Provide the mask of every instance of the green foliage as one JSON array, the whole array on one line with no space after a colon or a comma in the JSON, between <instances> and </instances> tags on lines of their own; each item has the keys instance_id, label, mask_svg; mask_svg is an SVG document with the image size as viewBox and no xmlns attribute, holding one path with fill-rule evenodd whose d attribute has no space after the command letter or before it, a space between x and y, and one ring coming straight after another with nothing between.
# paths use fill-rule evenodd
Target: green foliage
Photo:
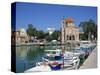
<instances>
[{"instance_id":1,"label":"green foliage","mask_svg":"<svg viewBox=\"0 0 100 75\"><path fill-rule=\"evenodd\" d=\"M33 36L34 32L33 29L33 25L31 24L28 25L27 33L30 37Z\"/></svg>"},{"instance_id":2,"label":"green foliage","mask_svg":"<svg viewBox=\"0 0 100 75\"><path fill-rule=\"evenodd\" d=\"M80 37L81 39L88 40L89 37L88 36L89 34L94 36L93 39L97 38L97 26L95 22L91 19L88 21L81 22L79 26L82 27L84 34L81 34ZM90 36L90 38L91 38L91 37Z\"/></svg>"},{"instance_id":3,"label":"green foliage","mask_svg":"<svg viewBox=\"0 0 100 75\"><path fill-rule=\"evenodd\" d=\"M27 33L29 36L31 41L31 37L37 37L37 39L41 39L39 40L44 39L45 39L50 42L52 40L58 40L58 39L60 35L60 31L56 30L57 31L54 31L52 35L49 35L49 33L45 33L45 32L41 30L37 30L35 27L34 28L32 24L29 24L28 26Z\"/></svg>"},{"instance_id":4,"label":"green foliage","mask_svg":"<svg viewBox=\"0 0 100 75\"><path fill-rule=\"evenodd\" d=\"M58 39L60 35L60 31L59 30L55 30L57 31L54 31L52 35L51 35L53 40L58 40Z\"/></svg>"},{"instance_id":5,"label":"green foliage","mask_svg":"<svg viewBox=\"0 0 100 75\"><path fill-rule=\"evenodd\" d=\"M37 35L37 39L44 39L45 38L45 34L41 29L39 32L38 30L36 37Z\"/></svg>"},{"instance_id":6,"label":"green foliage","mask_svg":"<svg viewBox=\"0 0 100 75\"><path fill-rule=\"evenodd\" d=\"M59 30L55 30L50 36L47 32L45 38L48 42L49 42L53 40L57 40L58 41L59 36L60 38L60 31Z\"/></svg>"},{"instance_id":7,"label":"green foliage","mask_svg":"<svg viewBox=\"0 0 100 75\"><path fill-rule=\"evenodd\" d=\"M85 40L89 37L84 34L79 34L79 39L84 40Z\"/></svg>"},{"instance_id":8,"label":"green foliage","mask_svg":"<svg viewBox=\"0 0 100 75\"><path fill-rule=\"evenodd\" d=\"M45 39L49 42L52 40L52 36L50 35L46 35Z\"/></svg>"},{"instance_id":9,"label":"green foliage","mask_svg":"<svg viewBox=\"0 0 100 75\"><path fill-rule=\"evenodd\" d=\"M29 41L31 42L32 41L31 37L35 37L37 35L37 31L35 27L34 28L32 24L29 24L28 26L27 33L29 37Z\"/></svg>"}]
</instances>

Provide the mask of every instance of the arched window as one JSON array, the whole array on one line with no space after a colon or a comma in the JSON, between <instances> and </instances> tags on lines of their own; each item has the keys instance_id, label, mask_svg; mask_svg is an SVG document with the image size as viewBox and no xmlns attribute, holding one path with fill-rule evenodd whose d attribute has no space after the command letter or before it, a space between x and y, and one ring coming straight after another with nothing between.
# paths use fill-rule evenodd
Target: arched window
<instances>
[{"instance_id":1,"label":"arched window","mask_svg":"<svg viewBox=\"0 0 100 75\"><path fill-rule=\"evenodd\" d=\"M68 34L66 37L66 40L75 40L75 36L73 35L69 36Z\"/></svg>"},{"instance_id":2,"label":"arched window","mask_svg":"<svg viewBox=\"0 0 100 75\"><path fill-rule=\"evenodd\" d=\"M71 40L71 36L70 35L69 40Z\"/></svg>"},{"instance_id":3,"label":"arched window","mask_svg":"<svg viewBox=\"0 0 100 75\"><path fill-rule=\"evenodd\" d=\"M72 36L72 40L75 40L75 36L73 34Z\"/></svg>"},{"instance_id":4,"label":"arched window","mask_svg":"<svg viewBox=\"0 0 100 75\"><path fill-rule=\"evenodd\" d=\"M67 40L69 40L69 36L67 34Z\"/></svg>"}]
</instances>

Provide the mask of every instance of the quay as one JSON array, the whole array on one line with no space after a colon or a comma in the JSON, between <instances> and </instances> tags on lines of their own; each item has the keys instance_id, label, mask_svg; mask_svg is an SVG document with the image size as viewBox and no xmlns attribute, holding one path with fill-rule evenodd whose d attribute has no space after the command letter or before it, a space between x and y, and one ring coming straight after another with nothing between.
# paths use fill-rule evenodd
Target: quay
<instances>
[{"instance_id":1,"label":"quay","mask_svg":"<svg viewBox=\"0 0 100 75\"><path fill-rule=\"evenodd\" d=\"M81 69L88 69L93 68L97 68L97 46L92 52L90 56L88 57L80 68Z\"/></svg>"}]
</instances>

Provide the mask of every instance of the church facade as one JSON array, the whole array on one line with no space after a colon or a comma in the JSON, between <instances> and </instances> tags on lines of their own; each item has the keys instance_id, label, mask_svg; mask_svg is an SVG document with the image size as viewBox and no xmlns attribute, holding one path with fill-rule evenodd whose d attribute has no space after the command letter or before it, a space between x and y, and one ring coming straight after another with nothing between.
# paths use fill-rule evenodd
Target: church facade
<instances>
[{"instance_id":1,"label":"church facade","mask_svg":"<svg viewBox=\"0 0 100 75\"><path fill-rule=\"evenodd\" d=\"M61 23L61 43L63 44L67 42L75 41L79 41L79 27L75 26L74 22L72 18L65 18L67 19L63 19Z\"/></svg>"}]
</instances>

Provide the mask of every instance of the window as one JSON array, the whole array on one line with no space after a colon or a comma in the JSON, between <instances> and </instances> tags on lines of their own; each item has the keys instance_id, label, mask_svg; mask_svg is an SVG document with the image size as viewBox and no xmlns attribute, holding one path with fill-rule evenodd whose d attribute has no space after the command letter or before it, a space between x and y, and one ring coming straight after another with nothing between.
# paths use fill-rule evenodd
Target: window
<instances>
[{"instance_id":1,"label":"window","mask_svg":"<svg viewBox=\"0 0 100 75\"><path fill-rule=\"evenodd\" d=\"M72 36L72 40L75 40L75 38L73 34Z\"/></svg>"}]
</instances>

